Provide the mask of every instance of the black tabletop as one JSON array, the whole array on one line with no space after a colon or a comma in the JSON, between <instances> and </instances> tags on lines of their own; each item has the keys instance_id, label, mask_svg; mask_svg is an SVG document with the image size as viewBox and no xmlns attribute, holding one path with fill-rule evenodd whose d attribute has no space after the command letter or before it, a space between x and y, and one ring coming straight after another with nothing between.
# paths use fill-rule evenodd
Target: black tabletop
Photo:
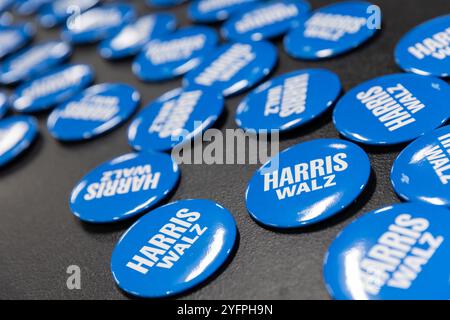
<instances>
[{"instance_id":1,"label":"black tabletop","mask_svg":"<svg viewBox=\"0 0 450 320\"><path fill-rule=\"evenodd\" d=\"M45 127L46 114L38 114L40 137L27 153L0 171L0 299L128 299L116 286L109 268L110 256L116 242L132 221L111 225L92 225L81 222L70 213L68 206L68 196L75 183L87 172L100 163L131 150L127 143L126 133L129 122L110 133L95 140L73 144L62 144L52 138ZM169 201L190 198L208 198L218 202L230 210L237 222L240 236L236 253L225 267L212 279L200 287L180 297L192 299L329 299L322 276L322 261L328 245L349 222L364 212L400 201L392 190L389 174L392 163L401 147L390 149L365 149L369 154L373 169L371 182L364 194L351 208L324 222L298 231L282 232L265 229L255 223L248 214L245 205L244 194L248 181L258 165L181 165L181 182ZM328 68L339 75L345 91L366 80L386 74L400 72L394 61L393 54L394 47L403 34L421 22L450 12L450 0L372 0L383 9L383 30L373 39L358 49L337 58L316 62L296 61L286 55L280 40L275 40L280 56L274 75L301 68L318 67ZM135 86L142 95L142 107L163 93L181 85L181 79L160 83L147 84L138 81L131 71L131 60L108 62L102 59L93 46L76 47L71 62L91 64L96 72L96 82L124 82ZM338 137L329 113L307 126L281 137L281 149L315 138ZM237 128L234 119L236 107L245 93L226 100L226 112L216 129ZM66 269L71 265L78 265L81 269L81 290L68 290ZM185 4L171 9L176 15L181 25L189 25ZM59 31L39 29L36 41L59 38ZM141 1L133 1L142 16L153 11ZM333 2L325 0L310 0L312 7L317 8Z\"/></svg>"}]
</instances>

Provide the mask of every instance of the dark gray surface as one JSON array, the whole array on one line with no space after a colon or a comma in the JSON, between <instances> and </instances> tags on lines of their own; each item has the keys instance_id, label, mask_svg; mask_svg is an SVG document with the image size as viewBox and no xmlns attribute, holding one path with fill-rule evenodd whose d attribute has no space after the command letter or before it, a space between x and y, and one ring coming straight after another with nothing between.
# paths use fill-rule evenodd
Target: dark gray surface
<instances>
[{"instance_id":1,"label":"dark gray surface","mask_svg":"<svg viewBox=\"0 0 450 320\"><path fill-rule=\"evenodd\" d=\"M89 142L66 145L59 143L50 137L45 126L46 115L39 115L41 137L29 152L9 166L0 170L0 299L39 299L118 299L127 298L115 285L109 269L110 253L121 234L131 223L106 226L94 226L81 223L68 210L68 196L75 183L87 172L98 164L130 150L126 140L127 124L107 135ZM287 233L274 232L258 226L247 214L244 199L246 185L257 166L247 165L183 165L180 185L170 200L190 198L209 198L222 204L234 214L240 233L240 240L237 252L230 264L210 282L180 298L201 299L329 299L322 278L322 260L327 247L341 229L360 213L399 201L393 192L389 180L390 165L398 151L368 150L374 171L371 184L357 204L335 218L308 229ZM450 12L450 0L384 0L373 2L381 6L384 16L383 29L377 37L361 48L338 58L319 62L307 62L295 61L285 55L279 42L280 60L275 74L308 67L326 67L340 75L344 91L372 77L400 71L394 63L392 51L399 38L414 26L433 17ZM89 63L97 70L96 82L125 82L135 86L142 95L144 105L161 94L180 85L179 80L156 84L142 84L131 74L130 61L109 63L99 58L94 46L77 47L71 62ZM283 138L281 149L303 141L324 137L339 137L328 115L318 121ZM82 290L68 290L66 286L66 268L73 264L81 266L82 275ZM219 128L235 128L234 119L235 108L244 95L239 95L226 101L226 115ZM170 10L176 13L182 25L187 25L185 5ZM38 40L54 38L59 35L56 31L39 30ZM139 7L141 15L152 11L141 4L143 1L132 1ZM333 1L310 0L314 9Z\"/></svg>"}]
</instances>

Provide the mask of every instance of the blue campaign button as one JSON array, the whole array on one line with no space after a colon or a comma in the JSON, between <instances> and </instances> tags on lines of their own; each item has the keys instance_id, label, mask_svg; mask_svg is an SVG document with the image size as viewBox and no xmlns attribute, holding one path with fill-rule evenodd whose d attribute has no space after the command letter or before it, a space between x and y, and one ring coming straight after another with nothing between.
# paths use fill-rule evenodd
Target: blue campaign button
<instances>
[{"instance_id":1,"label":"blue campaign button","mask_svg":"<svg viewBox=\"0 0 450 320\"><path fill-rule=\"evenodd\" d=\"M11 7L13 6L14 2L14 0L0 0L0 12L3 12L7 10Z\"/></svg>"},{"instance_id":2,"label":"blue campaign button","mask_svg":"<svg viewBox=\"0 0 450 320\"><path fill-rule=\"evenodd\" d=\"M12 106L14 110L21 112L35 112L45 110L65 101L89 85L94 80L94 71L90 66L82 64L77 64L73 65L65 65L52 70L36 78L24 83L16 89L12 97Z\"/></svg>"},{"instance_id":3,"label":"blue campaign button","mask_svg":"<svg viewBox=\"0 0 450 320\"><path fill-rule=\"evenodd\" d=\"M13 116L0 120L0 167L11 161L28 148L38 135L38 128L37 123L33 117L20 115L18 116Z\"/></svg>"},{"instance_id":4,"label":"blue campaign button","mask_svg":"<svg viewBox=\"0 0 450 320\"><path fill-rule=\"evenodd\" d=\"M177 201L158 208L142 217L125 232L119 240L111 256L111 271L118 286L127 293L144 298L156 298L179 294L195 287L205 281L226 263L235 245L237 234L237 228L233 217L229 211L220 205L212 201L204 199L190 199Z\"/></svg>"},{"instance_id":5,"label":"blue campaign button","mask_svg":"<svg viewBox=\"0 0 450 320\"><path fill-rule=\"evenodd\" d=\"M432 75L440 77L450 77L450 14L447 15L438 17L421 24L410 31L399 41L395 49L395 58L398 65L404 70L424 75Z\"/></svg>"},{"instance_id":6,"label":"blue campaign button","mask_svg":"<svg viewBox=\"0 0 450 320\"><path fill-rule=\"evenodd\" d=\"M56 1L47 1L42 7L39 11L39 15L38 16L39 22L43 27L50 28L63 23L70 17L72 16L72 20L68 21L69 24L84 23L83 21L79 20L75 20L80 18L76 16L92 8L98 4L100 0L78 0L74 2L73 0L60 0ZM86 22L87 23L94 23L94 21Z\"/></svg>"},{"instance_id":7,"label":"blue campaign button","mask_svg":"<svg viewBox=\"0 0 450 320\"><path fill-rule=\"evenodd\" d=\"M47 70L59 64L68 59L72 52L71 46L64 42L58 41L50 41L31 46L7 58L0 65L0 84L11 84L34 77Z\"/></svg>"},{"instance_id":8,"label":"blue campaign button","mask_svg":"<svg viewBox=\"0 0 450 320\"><path fill-rule=\"evenodd\" d=\"M76 44L93 43L113 36L125 25L135 20L136 15L134 7L131 5L123 3L119 3L117 4L110 4L92 8L81 14L71 22L66 23L62 32L62 37L66 40Z\"/></svg>"},{"instance_id":9,"label":"blue campaign button","mask_svg":"<svg viewBox=\"0 0 450 320\"><path fill-rule=\"evenodd\" d=\"M164 35L173 31L176 27L176 19L174 15L167 13L155 13L140 18L135 22L124 26L114 37L102 41L99 46L99 51L101 56L107 59L119 59L137 54L150 40Z\"/></svg>"},{"instance_id":10,"label":"blue campaign button","mask_svg":"<svg viewBox=\"0 0 450 320\"><path fill-rule=\"evenodd\" d=\"M372 145L392 145L410 141L442 125L450 116L447 103L450 99L450 88L447 83L437 78L421 76L413 74L392 74L370 80L359 85L347 92L338 102L334 110L333 121L338 131L347 138L361 143Z\"/></svg>"},{"instance_id":11,"label":"blue campaign button","mask_svg":"<svg viewBox=\"0 0 450 320\"><path fill-rule=\"evenodd\" d=\"M3 118L8 111L10 106L9 101L9 100L6 94L2 92L0 92L0 118Z\"/></svg>"},{"instance_id":12,"label":"blue campaign button","mask_svg":"<svg viewBox=\"0 0 450 320\"><path fill-rule=\"evenodd\" d=\"M379 8L367 2L353 1L346 1L327 6L314 11L309 17L305 17L298 26L289 32L284 39L284 47L288 54L295 58L304 59L317 59L333 57L353 49L359 46L373 36L380 27L381 21L381 13L378 18L378 20L371 17L379 12Z\"/></svg>"},{"instance_id":13,"label":"blue campaign button","mask_svg":"<svg viewBox=\"0 0 450 320\"><path fill-rule=\"evenodd\" d=\"M426 134L409 145L399 154L393 165L391 173L391 181L396 192L400 197L408 201L421 201L436 205L450 206L450 126L446 126Z\"/></svg>"},{"instance_id":14,"label":"blue campaign button","mask_svg":"<svg viewBox=\"0 0 450 320\"><path fill-rule=\"evenodd\" d=\"M292 28L298 25L301 18L310 10L310 6L306 1L300 0L277 0L264 3L241 13L233 17L224 24L221 30L224 37L229 40L238 41L258 41L271 38L282 35Z\"/></svg>"},{"instance_id":15,"label":"blue campaign button","mask_svg":"<svg viewBox=\"0 0 450 320\"><path fill-rule=\"evenodd\" d=\"M226 20L233 14L235 14L238 12L247 10L260 1L258 0L200 0L192 2L189 6L188 12L190 19L194 21L194 22L209 23Z\"/></svg>"},{"instance_id":16,"label":"blue campaign button","mask_svg":"<svg viewBox=\"0 0 450 320\"><path fill-rule=\"evenodd\" d=\"M203 86L207 90L215 90L222 93L225 97L239 93L255 85L268 75L275 65L277 61L277 50L271 43L263 41L249 43L231 43L222 45L206 58L198 67L186 74L183 80L185 86Z\"/></svg>"},{"instance_id":17,"label":"blue campaign button","mask_svg":"<svg viewBox=\"0 0 450 320\"><path fill-rule=\"evenodd\" d=\"M207 90L202 90L198 88L181 88L170 91L151 103L138 114L130 126L128 132L128 139L131 146L137 150L148 150L167 151L177 145L190 140L212 126L222 112L224 104L223 97L219 92Z\"/></svg>"},{"instance_id":18,"label":"blue campaign button","mask_svg":"<svg viewBox=\"0 0 450 320\"><path fill-rule=\"evenodd\" d=\"M135 59L132 66L133 71L138 78L145 81L157 81L170 79L182 75L198 66L206 54L212 51L215 47L218 41L218 34L211 28L200 26L186 27L173 33L162 36L149 42Z\"/></svg>"},{"instance_id":19,"label":"blue campaign button","mask_svg":"<svg viewBox=\"0 0 450 320\"><path fill-rule=\"evenodd\" d=\"M4 26L0 28L0 43L2 44L0 48L0 59L1 59L23 47L31 41L35 33L35 28L30 24L21 24L23 25L9 26Z\"/></svg>"},{"instance_id":20,"label":"blue campaign button","mask_svg":"<svg viewBox=\"0 0 450 320\"><path fill-rule=\"evenodd\" d=\"M96 167L81 179L72 190L70 197L70 208L74 215L83 221L93 223L109 223L126 219L147 211L169 195L178 183L180 174L178 166L168 154L143 152L141 153L130 153L119 156Z\"/></svg>"},{"instance_id":21,"label":"blue campaign button","mask_svg":"<svg viewBox=\"0 0 450 320\"><path fill-rule=\"evenodd\" d=\"M51 2L54 0L16 0L15 2L14 10L17 14L22 15L30 15L34 14L41 9L43 5Z\"/></svg>"},{"instance_id":22,"label":"blue campaign button","mask_svg":"<svg viewBox=\"0 0 450 320\"><path fill-rule=\"evenodd\" d=\"M367 213L348 225L337 237L329 248L324 260L324 278L330 295L336 299L343 300L450 300L450 270L448 266L448 253L450 249L450 214L449 210L428 204L416 203L406 203L396 204Z\"/></svg>"},{"instance_id":23,"label":"blue campaign button","mask_svg":"<svg viewBox=\"0 0 450 320\"><path fill-rule=\"evenodd\" d=\"M146 0L146 4L150 7L170 7L178 5L183 3L187 1L188 0Z\"/></svg>"},{"instance_id":24,"label":"blue campaign button","mask_svg":"<svg viewBox=\"0 0 450 320\"><path fill-rule=\"evenodd\" d=\"M314 119L323 113L334 103L341 91L341 85L338 76L332 72L325 69L303 69L284 74L262 84L255 89L239 104L236 114L236 123L241 127L248 130L275 130L284 131L299 127ZM323 90L325 83L327 90Z\"/></svg>"},{"instance_id":25,"label":"blue campaign button","mask_svg":"<svg viewBox=\"0 0 450 320\"><path fill-rule=\"evenodd\" d=\"M264 225L277 228L297 228L319 222L336 214L352 204L362 192L369 180L371 168L368 156L360 147L348 141L336 139L318 139L298 144L283 151L271 159L255 172L248 185L246 192L246 203L249 213L255 220Z\"/></svg>"},{"instance_id":26,"label":"blue campaign button","mask_svg":"<svg viewBox=\"0 0 450 320\"><path fill-rule=\"evenodd\" d=\"M114 83L105 83L90 87L54 109L48 118L47 125L50 132L56 139L64 141L77 141L92 138L107 132L118 126L128 119L133 113L137 107L140 101L140 94L132 87L126 84Z\"/></svg>"}]
</instances>

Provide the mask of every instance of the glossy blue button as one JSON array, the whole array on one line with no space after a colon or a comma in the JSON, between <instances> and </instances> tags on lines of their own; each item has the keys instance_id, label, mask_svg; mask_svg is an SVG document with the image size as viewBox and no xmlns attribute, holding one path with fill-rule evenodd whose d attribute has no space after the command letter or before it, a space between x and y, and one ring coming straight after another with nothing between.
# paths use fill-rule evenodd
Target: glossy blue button
<instances>
[{"instance_id":1,"label":"glossy blue button","mask_svg":"<svg viewBox=\"0 0 450 320\"><path fill-rule=\"evenodd\" d=\"M3 12L7 10L14 4L14 0L0 0L0 12Z\"/></svg>"},{"instance_id":2,"label":"glossy blue button","mask_svg":"<svg viewBox=\"0 0 450 320\"><path fill-rule=\"evenodd\" d=\"M0 48L0 59L1 59L23 47L30 42L33 37L35 33L35 28L30 24L21 24L23 25L9 26L5 26L0 28L0 43L2 44Z\"/></svg>"},{"instance_id":3,"label":"glossy blue button","mask_svg":"<svg viewBox=\"0 0 450 320\"><path fill-rule=\"evenodd\" d=\"M76 44L92 43L113 36L125 25L133 21L134 21L136 14L133 6L125 3L120 3L116 4L109 4L93 8L79 15L78 18L66 24L62 32L62 37L66 40Z\"/></svg>"},{"instance_id":4,"label":"glossy blue button","mask_svg":"<svg viewBox=\"0 0 450 320\"><path fill-rule=\"evenodd\" d=\"M59 64L68 59L72 52L72 48L67 43L59 41L49 41L29 47L5 59L0 65L0 84L11 84L34 77L47 70Z\"/></svg>"},{"instance_id":5,"label":"glossy blue button","mask_svg":"<svg viewBox=\"0 0 450 320\"><path fill-rule=\"evenodd\" d=\"M51 2L54 0L16 0L15 2L14 9L17 14L21 15L25 15L25 16L34 14L39 10L40 10L43 5Z\"/></svg>"},{"instance_id":6,"label":"glossy blue button","mask_svg":"<svg viewBox=\"0 0 450 320\"><path fill-rule=\"evenodd\" d=\"M310 10L310 6L305 0L276 0L261 4L247 11L233 17L224 24L221 30L224 37L229 40L238 41L257 41L276 37L285 33L290 29L298 25L300 19Z\"/></svg>"},{"instance_id":7,"label":"glossy blue button","mask_svg":"<svg viewBox=\"0 0 450 320\"><path fill-rule=\"evenodd\" d=\"M324 260L324 275L329 293L336 299L375 300L423 300L427 299L446 300L450 299L450 270L448 266L448 252L450 252L450 211L440 207L417 203L406 203L393 205L367 213L346 227L337 237L329 248Z\"/></svg>"},{"instance_id":8,"label":"glossy blue button","mask_svg":"<svg viewBox=\"0 0 450 320\"><path fill-rule=\"evenodd\" d=\"M175 89L165 94L151 103L139 113L130 126L128 132L128 139L130 144L134 149L141 150L148 150L167 151L179 144L190 140L212 126L222 112L224 104L223 97L219 92L206 90L198 88Z\"/></svg>"},{"instance_id":9,"label":"glossy blue button","mask_svg":"<svg viewBox=\"0 0 450 320\"><path fill-rule=\"evenodd\" d=\"M135 22L124 26L114 37L102 41L99 46L99 52L101 56L107 59L118 59L131 56L137 54L151 39L162 36L173 31L176 27L176 19L174 15L167 13L158 13L144 16L140 18Z\"/></svg>"},{"instance_id":10,"label":"glossy blue button","mask_svg":"<svg viewBox=\"0 0 450 320\"><path fill-rule=\"evenodd\" d=\"M243 91L255 85L268 75L275 65L278 57L276 48L270 43L263 41L249 43L235 43L222 45L206 58L197 68L186 74L183 80L184 85L203 86L207 90L215 90L222 93L226 97Z\"/></svg>"},{"instance_id":11,"label":"glossy blue button","mask_svg":"<svg viewBox=\"0 0 450 320\"><path fill-rule=\"evenodd\" d=\"M257 170L249 182L246 192L246 203L249 213L255 220L264 225L277 228L297 228L319 222L336 214L352 204L361 193L367 184L369 179L371 168L368 156L360 147L348 141L336 139L318 139L295 145L279 153Z\"/></svg>"},{"instance_id":12,"label":"glossy blue button","mask_svg":"<svg viewBox=\"0 0 450 320\"><path fill-rule=\"evenodd\" d=\"M227 260L236 242L237 230L236 224L230 212L220 205L210 200L198 199L191 199L174 202L156 209L142 217L125 232L119 240L112 254L111 261L111 270L118 287L130 294L141 297L150 298L164 297L181 293L194 287L203 282L216 272Z\"/></svg>"},{"instance_id":13,"label":"glossy blue button","mask_svg":"<svg viewBox=\"0 0 450 320\"><path fill-rule=\"evenodd\" d=\"M37 137L38 131L37 123L33 117L27 116L10 116L10 117L0 120L0 167L11 161L28 148L35 139Z\"/></svg>"},{"instance_id":14,"label":"glossy blue button","mask_svg":"<svg viewBox=\"0 0 450 320\"><path fill-rule=\"evenodd\" d=\"M146 4L150 7L170 7L178 5L183 3L187 1L188 0L146 0Z\"/></svg>"},{"instance_id":15,"label":"glossy blue button","mask_svg":"<svg viewBox=\"0 0 450 320\"><path fill-rule=\"evenodd\" d=\"M182 75L198 66L206 54L212 51L215 47L218 41L218 37L215 31L211 28L198 26L187 27L149 42L135 59L132 66L133 71L138 78L145 81L157 81L170 79Z\"/></svg>"},{"instance_id":16,"label":"glossy blue button","mask_svg":"<svg viewBox=\"0 0 450 320\"><path fill-rule=\"evenodd\" d=\"M10 106L7 95L5 93L1 92L0 93L0 118L4 117L7 112L8 111Z\"/></svg>"},{"instance_id":17,"label":"glossy blue button","mask_svg":"<svg viewBox=\"0 0 450 320\"><path fill-rule=\"evenodd\" d=\"M43 27L50 28L63 23L70 17L73 17L68 20L68 24L73 24L74 26L78 23L85 23L78 19L80 14L92 8L99 3L99 0L59 0L57 1L51 1L43 5L39 12L39 17L38 15L39 22ZM86 23L90 24L95 23L94 21L87 21Z\"/></svg>"},{"instance_id":18,"label":"glossy blue button","mask_svg":"<svg viewBox=\"0 0 450 320\"><path fill-rule=\"evenodd\" d=\"M140 101L140 94L132 87L126 84L114 83L106 83L93 86L76 95L73 98L54 109L48 118L47 125L50 132L56 139L64 141L75 141L93 138L111 130L118 126L128 119L133 113L137 107Z\"/></svg>"},{"instance_id":19,"label":"glossy blue button","mask_svg":"<svg viewBox=\"0 0 450 320\"><path fill-rule=\"evenodd\" d=\"M238 12L248 10L257 3L260 1L258 0L198 0L193 2L189 5L188 12L190 19L194 21L194 22L209 23L226 20L233 14L235 14Z\"/></svg>"},{"instance_id":20,"label":"glossy blue button","mask_svg":"<svg viewBox=\"0 0 450 320\"><path fill-rule=\"evenodd\" d=\"M295 58L304 59L317 59L333 57L353 49L365 42L375 34L379 25L372 21L371 17L375 14L371 3L356 1L346 1L330 5L314 11L312 15L306 17L300 22L298 27L289 32L284 39L284 47L288 54ZM381 13L379 18L381 21Z\"/></svg>"},{"instance_id":21,"label":"glossy blue button","mask_svg":"<svg viewBox=\"0 0 450 320\"><path fill-rule=\"evenodd\" d=\"M12 106L16 111L23 112L33 112L45 110L65 101L89 85L94 80L94 71L90 66L82 64L66 65L52 70L34 79L24 83L16 89L12 97Z\"/></svg>"},{"instance_id":22,"label":"glossy blue button","mask_svg":"<svg viewBox=\"0 0 450 320\"><path fill-rule=\"evenodd\" d=\"M359 85L347 92L338 102L334 110L333 121L338 131L344 136L355 141L371 145L392 145L410 141L442 125L450 116L447 103L450 99L450 86L439 78L427 77L411 74L392 74L370 80Z\"/></svg>"},{"instance_id":23,"label":"glossy blue button","mask_svg":"<svg viewBox=\"0 0 450 320\"><path fill-rule=\"evenodd\" d=\"M419 25L406 34L398 43L395 49L395 58L398 65L404 70L424 75L432 75L442 77L450 77L450 14L447 15L438 17Z\"/></svg>"},{"instance_id":24,"label":"glossy blue button","mask_svg":"<svg viewBox=\"0 0 450 320\"><path fill-rule=\"evenodd\" d=\"M401 152L395 161L391 173L391 181L395 190L400 197L408 201L421 201L436 205L441 205L450 207L450 126L445 126L441 128L426 134L409 145Z\"/></svg>"},{"instance_id":25,"label":"glossy blue button","mask_svg":"<svg viewBox=\"0 0 450 320\"><path fill-rule=\"evenodd\" d=\"M243 128L257 131L262 130L275 130L284 131L299 127L314 119L323 113L334 103L341 91L341 85L338 76L332 72L325 69L303 69L284 74L262 84L255 89L239 104L236 114L236 123Z\"/></svg>"},{"instance_id":26,"label":"glossy blue button","mask_svg":"<svg viewBox=\"0 0 450 320\"><path fill-rule=\"evenodd\" d=\"M70 196L70 208L74 215L85 222L98 223L108 223L127 219L144 212L155 206L173 190L178 182L180 173L177 165L168 154L144 152L140 153L130 153L119 156L98 166L81 179L74 188Z\"/></svg>"}]
</instances>

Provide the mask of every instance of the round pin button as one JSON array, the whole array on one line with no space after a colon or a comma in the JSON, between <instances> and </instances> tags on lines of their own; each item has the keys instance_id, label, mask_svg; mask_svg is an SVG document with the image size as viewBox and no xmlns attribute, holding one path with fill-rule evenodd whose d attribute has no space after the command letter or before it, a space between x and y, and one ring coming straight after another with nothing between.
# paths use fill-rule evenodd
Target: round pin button
<instances>
[{"instance_id":1,"label":"round pin button","mask_svg":"<svg viewBox=\"0 0 450 320\"><path fill-rule=\"evenodd\" d=\"M189 5L188 12L190 18L195 22L207 23L211 23L226 20L233 14L250 9L254 5L260 1L258 0L199 0L193 2Z\"/></svg>"},{"instance_id":2,"label":"round pin button","mask_svg":"<svg viewBox=\"0 0 450 320\"><path fill-rule=\"evenodd\" d=\"M63 23L70 17L73 15L78 15L90 9L99 3L99 0L76 0L76 3L72 0L60 0L56 1L46 1L39 10L38 17L39 22L42 26L46 28L50 28ZM73 27L77 23L75 19L79 19L74 17L73 21L69 21L69 23L73 23ZM86 23L93 23L93 21L89 21L91 22ZM77 21L84 23L80 20Z\"/></svg>"},{"instance_id":3,"label":"round pin button","mask_svg":"<svg viewBox=\"0 0 450 320\"><path fill-rule=\"evenodd\" d=\"M158 208L142 217L125 232L119 240L112 254L111 261L111 271L118 286L128 293L139 297L152 298L164 297L181 293L197 286L214 274L228 259L235 245L237 233L237 228L234 219L228 210L216 203L209 200L199 199L177 201Z\"/></svg>"},{"instance_id":4,"label":"round pin button","mask_svg":"<svg viewBox=\"0 0 450 320\"><path fill-rule=\"evenodd\" d=\"M337 237L329 248L324 261L324 275L328 290L332 297L339 299L372 300L423 300L427 299L444 300L450 299L450 271L448 267L448 253L450 249L450 232L448 226L450 222L450 213L447 209L420 203L397 204L367 213L346 227Z\"/></svg>"},{"instance_id":5,"label":"round pin button","mask_svg":"<svg viewBox=\"0 0 450 320\"><path fill-rule=\"evenodd\" d=\"M362 192L368 182L371 169L368 156L361 148L350 142L337 139L318 139L298 144L283 151L264 164L261 168L257 170L249 182L246 192L246 203L249 213L255 220L264 225L277 228L297 228L319 222L336 214L352 204Z\"/></svg>"},{"instance_id":6,"label":"round pin button","mask_svg":"<svg viewBox=\"0 0 450 320\"><path fill-rule=\"evenodd\" d=\"M125 26L113 37L102 41L99 46L99 52L101 56L107 59L118 59L131 56L137 54L151 39L159 37L171 32L176 28L176 19L174 15L166 13L158 13L156 14L151 14L140 18L135 22Z\"/></svg>"},{"instance_id":7,"label":"round pin button","mask_svg":"<svg viewBox=\"0 0 450 320\"><path fill-rule=\"evenodd\" d=\"M13 116L0 120L0 167L8 163L28 148L35 139L37 137L38 131L37 123L33 117L27 116Z\"/></svg>"},{"instance_id":8,"label":"round pin button","mask_svg":"<svg viewBox=\"0 0 450 320\"><path fill-rule=\"evenodd\" d=\"M147 211L156 205L167 196L175 187L178 182L180 173L177 165L168 154L143 152L125 154L99 165L80 180L73 189L70 198L70 208L74 215L83 221L94 223L109 223L126 219Z\"/></svg>"},{"instance_id":9,"label":"round pin button","mask_svg":"<svg viewBox=\"0 0 450 320\"><path fill-rule=\"evenodd\" d=\"M9 101L8 103L8 98L6 94L2 92L0 92L0 118L4 117L8 110L10 106Z\"/></svg>"},{"instance_id":10,"label":"round pin button","mask_svg":"<svg viewBox=\"0 0 450 320\"><path fill-rule=\"evenodd\" d=\"M183 81L185 86L194 85L204 86L206 90L215 90L222 93L225 97L242 92L256 84L269 74L276 64L277 58L277 53L276 49L271 43L263 41L249 43L233 43L223 45L205 59L197 68L186 74Z\"/></svg>"},{"instance_id":11,"label":"round pin button","mask_svg":"<svg viewBox=\"0 0 450 320\"><path fill-rule=\"evenodd\" d=\"M224 24L221 30L224 37L229 40L236 41L258 41L273 38L281 35L285 33L290 29L298 25L299 19L309 11L310 6L306 1L300 0L276 0L258 5L233 17Z\"/></svg>"},{"instance_id":12,"label":"round pin button","mask_svg":"<svg viewBox=\"0 0 450 320\"><path fill-rule=\"evenodd\" d=\"M424 75L432 75L442 77L450 77L450 14L442 16L438 17L419 25L406 34L398 43L395 49L395 58L398 65L404 70Z\"/></svg>"},{"instance_id":13,"label":"round pin button","mask_svg":"<svg viewBox=\"0 0 450 320\"><path fill-rule=\"evenodd\" d=\"M35 30L31 24L21 24L23 25L9 26L4 26L0 28L0 42L2 45L0 48L0 59L1 59L23 47L30 42L33 37L35 33Z\"/></svg>"},{"instance_id":14,"label":"round pin button","mask_svg":"<svg viewBox=\"0 0 450 320\"><path fill-rule=\"evenodd\" d=\"M224 104L223 97L219 92L189 87L185 89L180 88L171 91L165 94L150 104L140 112L131 124L128 131L128 139L131 146L138 150L148 150L167 151L177 145L190 140L212 126L222 112Z\"/></svg>"},{"instance_id":15,"label":"round pin button","mask_svg":"<svg viewBox=\"0 0 450 320\"><path fill-rule=\"evenodd\" d=\"M77 22L67 23L62 30L62 38L75 44L80 44L91 43L111 37L117 33L123 26L135 20L136 14L133 6L125 3L119 3L117 4L109 4L98 7L94 7L79 15Z\"/></svg>"},{"instance_id":16,"label":"round pin button","mask_svg":"<svg viewBox=\"0 0 450 320\"><path fill-rule=\"evenodd\" d=\"M128 119L133 113L137 107L140 101L140 94L132 87L126 84L114 83L106 83L93 86L76 95L53 110L48 119L47 124L49 131L56 139L64 141L76 141L94 138L111 130L118 126Z\"/></svg>"},{"instance_id":17,"label":"round pin button","mask_svg":"<svg viewBox=\"0 0 450 320\"><path fill-rule=\"evenodd\" d=\"M436 205L450 206L450 126L446 126L426 134L414 141L401 152L395 161L391 173L391 181L395 190L400 197L408 201L421 201Z\"/></svg>"},{"instance_id":18,"label":"round pin button","mask_svg":"<svg viewBox=\"0 0 450 320\"><path fill-rule=\"evenodd\" d=\"M284 74L262 84L252 91L238 106L236 116L236 123L243 128L257 131L262 130L275 130L284 131L299 127L314 119L323 113L334 103L341 91L341 85L338 76L332 72L325 69L305 69ZM328 90L322 90L325 86Z\"/></svg>"},{"instance_id":19,"label":"round pin button","mask_svg":"<svg viewBox=\"0 0 450 320\"><path fill-rule=\"evenodd\" d=\"M45 110L65 101L89 85L93 81L94 75L94 71L90 66L82 64L65 65L44 74L39 77L24 83L16 89L12 97L12 106L16 111L23 112L35 112Z\"/></svg>"},{"instance_id":20,"label":"round pin button","mask_svg":"<svg viewBox=\"0 0 450 320\"><path fill-rule=\"evenodd\" d=\"M134 61L132 67L133 71L138 78L145 81L157 81L170 79L182 75L198 66L206 54L212 51L218 42L218 37L215 31L211 28L199 26L193 27L186 27L175 32L151 41L148 43Z\"/></svg>"},{"instance_id":21,"label":"round pin button","mask_svg":"<svg viewBox=\"0 0 450 320\"><path fill-rule=\"evenodd\" d=\"M392 74L370 80L359 85L347 92L338 102L334 110L333 119L336 128L343 136L358 142L371 145L392 145L410 141L442 125L449 117L447 102L450 98L450 88L447 83L437 78L427 77L411 74Z\"/></svg>"},{"instance_id":22,"label":"round pin button","mask_svg":"<svg viewBox=\"0 0 450 320\"><path fill-rule=\"evenodd\" d=\"M67 43L59 41L48 41L50 42L41 43L27 48L5 59L3 63L0 66L0 84L12 84L35 76L65 61L72 54L72 48Z\"/></svg>"},{"instance_id":23,"label":"round pin button","mask_svg":"<svg viewBox=\"0 0 450 320\"><path fill-rule=\"evenodd\" d=\"M359 46L373 36L380 27L381 23L381 15L379 8L367 2L355 1L344 1L321 8L313 12L309 17L305 17L299 24L299 26L290 31L286 36L284 40L284 47L288 54L295 58L304 59L317 59L333 57L353 49ZM378 13L378 17L372 18Z\"/></svg>"}]
</instances>

